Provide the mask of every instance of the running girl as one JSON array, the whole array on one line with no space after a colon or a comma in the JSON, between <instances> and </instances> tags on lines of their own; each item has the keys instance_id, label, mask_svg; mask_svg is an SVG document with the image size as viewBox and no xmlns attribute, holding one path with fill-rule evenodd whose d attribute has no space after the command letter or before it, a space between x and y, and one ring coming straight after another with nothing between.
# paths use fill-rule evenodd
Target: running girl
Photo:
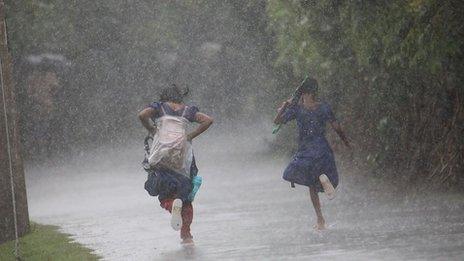
<instances>
[{"instance_id":1,"label":"running girl","mask_svg":"<svg viewBox=\"0 0 464 261\"><path fill-rule=\"evenodd\" d=\"M146 162L153 166L153 172L149 173L145 188L151 196L158 196L161 206L172 214L171 224L176 230L175 223L180 229L180 235L183 243L193 243L193 238L190 232L190 227L193 217L192 194L193 182L198 172L192 150L186 150L181 146L191 146L191 141L208 129L213 122L211 117L199 111L198 107L185 105L183 99L186 94L183 94L177 86L173 85L162 90L159 102L155 102L150 105L139 113L139 118L142 124L148 131L151 136L155 135L155 139L163 139L162 133L156 137L157 131L167 132L166 138L174 136L176 143L174 147L179 145L183 148L179 150L160 149L161 153L150 157ZM184 135L185 129L184 123L195 122L200 124L194 131L188 134ZM163 130L162 124L166 124L164 128L166 131ZM150 121L151 120L157 124L153 125ZM179 165L179 158L182 159ZM184 166L186 162L189 166ZM184 155L190 153L191 155ZM178 138L175 137L179 134Z\"/></svg>"},{"instance_id":2,"label":"running girl","mask_svg":"<svg viewBox=\"0 0 464 261\"><path fill-rule=\"evenodd\" d=\"M291 162L285 170L283 175L283 179L293 183L309 187L311 200L317 216L317 223L314 228L320 230L325 229L325 221L322 214L318 192L325 192L330 200L335 196L335 192L334 188L338 185L339 180L332 150L325 136L325 126L327 122L331 124L332 128L336 131L346 146L350 147L350 144L341 127L337 122L329 104L317 100L318 82L314 79L307 79L297 92L302 97L297 97L296 103L292 104L290 100L283 102L274 120L274 124L284 124L292 120L296 119L299 133L298 149Z\"/></svg>"}]
</instances>

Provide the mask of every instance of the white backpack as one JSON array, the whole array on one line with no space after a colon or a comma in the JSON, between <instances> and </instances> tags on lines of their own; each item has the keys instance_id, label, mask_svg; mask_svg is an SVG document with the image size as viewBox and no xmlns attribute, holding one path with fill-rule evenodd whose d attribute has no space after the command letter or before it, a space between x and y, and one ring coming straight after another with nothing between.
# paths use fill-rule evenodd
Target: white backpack
<instances>
[{"instance_id":1,"label":"white backpack","mask_svg":"<svg viewBox=\"0 0 464 261\"><path fill-rule=\"evenodd\" d=\"M148 160L149 166L157 168L166 168L186 176L186 177L190 178L190 169L193 158L193 150L191 144L187 139L186 129L189 122L185 117L188 106L185 107L181 116L175 116L166 114L165 110L161 104L162 116L155 120L157 130L153 138L153 142Z\"/></svg>"}]
</instances>

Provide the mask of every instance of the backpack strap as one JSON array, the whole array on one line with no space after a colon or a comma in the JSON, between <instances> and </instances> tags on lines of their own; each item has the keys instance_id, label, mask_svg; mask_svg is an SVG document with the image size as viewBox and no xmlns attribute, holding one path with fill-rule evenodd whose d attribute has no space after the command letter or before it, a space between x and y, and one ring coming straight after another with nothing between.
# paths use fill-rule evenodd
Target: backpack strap
<instances>
[{"instance_id":1,"label":"backpack strap","mask_svg":"<svg viewBox=\"0 0 464 261\"><path fill-rule=\"evenodd\" d=\"M185 106L181 116L182 116L184 119L188 108L188 106Z\"/></svg>"},{"instance_id":2,"label":"backpack strap","mask_svg":"<svg viewBox=\"0 0 464 261\"><path fill-rule=\"evenodd\" d=\"M167 115L165 110L164 107L164 103L162 103L160 104L162 115L160 116L164 116Z\"/></svg>"}]
</instances>

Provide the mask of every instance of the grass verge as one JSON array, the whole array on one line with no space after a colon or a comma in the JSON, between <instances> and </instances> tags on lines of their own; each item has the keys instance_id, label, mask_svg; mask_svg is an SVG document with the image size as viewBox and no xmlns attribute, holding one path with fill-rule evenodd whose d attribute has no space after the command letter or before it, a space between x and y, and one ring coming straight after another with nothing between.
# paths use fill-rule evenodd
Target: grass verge
<instances>
[{"instance_id":1,"label":"grass verge","mask_svg":"<svg viewBox=\"0 0 464 261\"><path fill-rule=\"evenodd\" d=\"M30 233L20 238L20 252L22 260L35 260L39 261L44 260L99 260L99 256L92 253L92 250L85 247L73 241L70 236L59 232L56 226L43 225L32 223L31 222ZM14 253L14 241L10 241L0 245L0 260L15 260Z\"/></svg>"}]
</instances>

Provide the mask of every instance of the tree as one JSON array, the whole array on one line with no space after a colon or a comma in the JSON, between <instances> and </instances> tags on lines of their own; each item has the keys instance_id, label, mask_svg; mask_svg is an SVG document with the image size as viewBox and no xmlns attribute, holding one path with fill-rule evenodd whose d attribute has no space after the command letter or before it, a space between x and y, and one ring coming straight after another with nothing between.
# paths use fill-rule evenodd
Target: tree
<instances>
[{"instance_id":1,"label":"tree","mask_svg":"<svg viewBox=\"0 0 464 261\"><path fill-rule=\"evenodd\" d=\"M322 93L333 102L344 120L350 123L350 131L365 153L362 157L381 171L387 166L398 166L397 173L407 173L410 180L430 180L437 184L459 184L462 180L463 167L460 163L463 159L463 141L460 137L464 123L464 93L462 73L463 47L463 20L464 4L460 1L417 0L411 1L340 1L334 0L312 1L297 1L271 0L267 8L270 19L270 29L275 32L277 39L276 47L279 51L278 64L291 64L296 76L308 71L322 82Z\"/></svg>"},{"instance_id":2,"label":"tree","mask_svg":"<svg viewBox=\"0 0 464 261\"><path fill-rule=\"evenodd\" d=\"M0 110L0 192L0 242L15 239L15 237L23 235L27 232L29 223L26 192L20 147L19 131L17 123L18 115L15 98L15 89L13 84L12 71L12 60L8 50L7 35L7 30L5 20L5 10L3 1L0 1L0 55L1 67L0 80L2 96L0 98L1 103Z\"/></svg>"}]
</instances>

